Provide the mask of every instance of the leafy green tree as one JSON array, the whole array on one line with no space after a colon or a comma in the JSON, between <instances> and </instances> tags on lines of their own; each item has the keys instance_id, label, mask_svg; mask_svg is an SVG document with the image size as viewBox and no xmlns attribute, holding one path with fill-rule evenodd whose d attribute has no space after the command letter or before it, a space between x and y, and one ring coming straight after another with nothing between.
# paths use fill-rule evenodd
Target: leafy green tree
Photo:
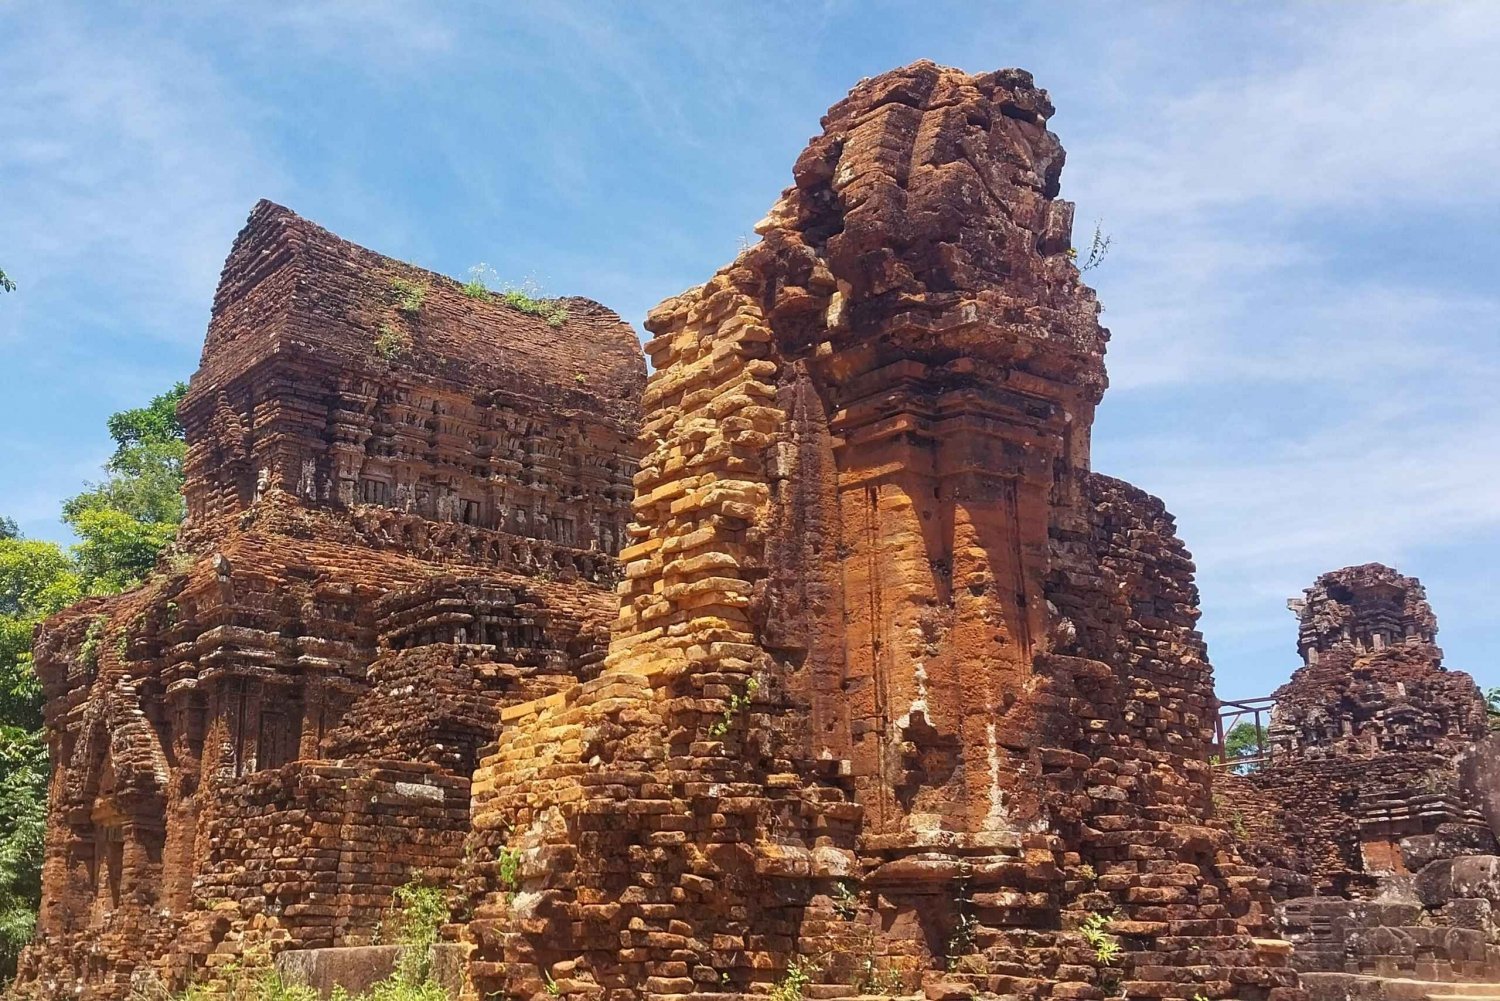
<instances>
[{"instance_id":1,"label":"leafy green tree","mask_svg":"<svg viewBox=\"0 0 1500 1001\"><path fill-rule=\"evenodd\" d=\"M0 728L0 809L7 820L0 832L0 981L13 979L20 951L33 935L40 898L47 795L48 765L47 749L41 733L8 726Z\"/></svg>"},{"instance_id":2,"label":"leafy green tree","mask_svg":"<svg viewBox=\"0 0 1500 1001\"><path fill-rule=\"evenodd\" d=\"M15 284L6 274L1 268L0 270L0 291L9 292L14 292L16 288Z\"/></svg>"},{"instance_id":3,"label":"leafy green tree","mask_svg":"<svg viewBox=\"0 0 1500 1001\"><path fill-rule=\"evenodd\" d=\"M177 406L188 391L185 383L177 381L171 389L153 398L146 407L130 409L116 413L107 419L107 429L118 447L111 462L118 462L125 458L129 450L136 447L174 443L180 446L184 439L184 430L177 416Z\"/></svg>"},{"instance_id":4,"label":"leafy green tree","mask_svg":"<svg viewBox=\"0 0 1500 1001\"><path fill-rule=\"evenodd\" d=\"M1249 721L1242 721L1231 728L1225 735L1225 749L1226 763L1258 757L1266 745L1266 734L1264 729ZM1244 760L1242 764L1230 766L1239 774L1245 774L1259 769L1261 762Z\"/></svg>"},{"instance_id":5,"label":"leafy green tree","mask_svg":"<svg viewBox=\"0 0 1500 1001\"><path fill-rule=\"evenodd\" d=\"M48 771L47 751L42 732L42 699L31 656L32 633L38 621L76 601L82 593L74 561L58 544L21 538L10 519L0 519L5 534L0 539L0 815L7 822L0 826L0 980L13 976L18 953L31 936L39 899Z\"/></svg>"},{"instance_id":6,"label":"leafy green tree","mask_svg":"<svg viewBox=\"0 0 1500 1001\"><path fill-rule=\"evenodd\" d=\"M185 511L181 492L185 446L183 430L176 416L176 406L187 389L179 382L171 390L152 399L146 407L117 412L108 419L108 430L117 448L105 465L106 477L63 503L63 518L81 539L74 549L84 589L92 593L113 593L130 587L147 577L160 551L172 542Z\"/></svg>"}]
</instances>

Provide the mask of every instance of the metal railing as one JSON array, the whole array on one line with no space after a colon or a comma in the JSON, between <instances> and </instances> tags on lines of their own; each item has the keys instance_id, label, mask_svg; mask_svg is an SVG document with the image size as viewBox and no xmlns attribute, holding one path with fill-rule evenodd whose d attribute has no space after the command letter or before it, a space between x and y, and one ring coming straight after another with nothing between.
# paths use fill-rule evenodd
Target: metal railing
<instances>
[{"instance_id":1,"label":"metal railing","mask_svg":"<svg viewBox=\"0 0 1500 1001\"><path fill-rule=\"evenodd\" d=\"M1225 769L1256 770L1272 757L1272 748L1268 739L1268 730L1271 714L1276 704L1276 698L1268 696L1259 698L1221 702L1215 726L1215 752L1212 762L1215 767ZM1244 724L1253 724L1255 741L1252 753L1240 753L1230 758L1227 745L1228 737L1236 727Z\"/></svg>"}]
</instances>

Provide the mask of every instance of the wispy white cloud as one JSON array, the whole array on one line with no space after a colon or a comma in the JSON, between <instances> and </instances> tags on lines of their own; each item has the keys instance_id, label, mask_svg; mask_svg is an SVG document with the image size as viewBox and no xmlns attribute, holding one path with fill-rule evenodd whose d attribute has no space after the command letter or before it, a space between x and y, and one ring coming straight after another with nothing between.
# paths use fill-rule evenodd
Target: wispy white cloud
<instances>
[{"instance_id":1,"label":"wispy white cloud","mask_svg":"<svg viewBox=\"0 0 1500 1001\"><path fill-rule=\"evenodd\" d=\"M1246 73L1212 81L1182 94L1164 94L1119 122L1126 129L1074 148L1075 157L1089 161L1090 195L1141 217L1192 214L1219 207L1262 204L1271 213L1354 206L1383 212L1397 206L1462 205L1500 193L1500 119L1482 110L1494 107L1496 76L1480 71L1500 45L1500 8L1488 3L1391 3L1322 8L1282 22L1278 46Z\"/></svg>"},{"instance_id":2,"label":"wispy white cloud","mask_svg":"<svg viewBox=\"0 0 1500 1001\"><path fill-rule=\"evenodd\" d=\"M1442 565L1402 567L1453 587L1494 585L1495 571L1451 557L1454 544L1500 531L1500 402L1493 390L1500 366L1494 351L1500 297L1465 271L1475 263L1429 235L1435 225L1457 234L1488 211L1500 189L1500 78L1477 70L1500 43L1500 8L1482 4L1383 4L1329 8L1275 22L1263 59L1181 89L1129 90L1130 114L1102 120L1073 139L1065 190L1080 202L1080 219L1102 216L1115 250L1097 276L1115 338L1109 358L1113 386L1098 423L1100 468L1134 478L1166 500L1199 564L1207 631L1229 691L1248 695L1256 689L1254 657L1292 643L1283 601L1325 569L1375 559L1400 563L1446 547L1451 556Z\"/></svg>"},{"instance_id":3,"label":"wispy white cloud","mask_svg":"<svg viewBox=\"0 0 1500 1001\"><path fill-rule=\"evenodd\" d=\"M257 110L236 97L203 54L168 33L146 33L113 22L108 11L33 4L8 16L0 49L0 77L7 81L7 98L0 105L0 259L21 289L0 303L0 350L5 356L7 391L0 400L0 508L32 535L59 536L58 502L98 475L105 452L104 419L111 411L143 401L193 369L214 285L230 240L250 206L276 172L250 137Z\"/></svg>"},{"instance_id":4,"label":"wispy white cloud","mask_svg":"<svg viewBox=\"0 0 1500 1001\"><path fill-rule=\"evenodd\" d=\"M0 340L70 339L67 322L131 328L135 334L191 345L201 339L201 320L234 226L253 202L252 194L274 174L243 126L256 113L223 88L212 66L200 55L166 38L114 32L61 6L33 9L7 26L14 34L0 50L0 73L11 84L0 108L0 182L25 198L6 198L3 244L14 276L28 291L0 315Z\"/></svg>"},{"instance_id":5,"label":"wispy white cloud","mask_svg":"<svg viewBox=\"0 0 1500 1001\"><path fill-rule=\"evenodd\" d=\"M393 65L424 61L452 50L459 36L439 5L413 0L306 0L290 5L247 5L240 3L216 3L214 16L228 16L236 19L261 42L282 45L289 43L306 52L349 56L363 61L372 72L389 72Z\"/></svg>"}]
</instances>

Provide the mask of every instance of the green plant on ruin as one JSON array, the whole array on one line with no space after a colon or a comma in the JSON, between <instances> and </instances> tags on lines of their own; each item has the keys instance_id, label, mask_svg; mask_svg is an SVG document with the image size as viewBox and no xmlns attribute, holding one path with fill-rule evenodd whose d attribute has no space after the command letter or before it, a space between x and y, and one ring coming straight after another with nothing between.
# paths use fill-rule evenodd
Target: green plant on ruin
<instances>
[{"instance_id":1,"label":"green plant on ruin","mask_svg":"<svg viewBox=\"0 0 1500 1001\"><path fill-rule=\"evenodd\" d=\"M311 986L287 980L275 967L265 946L250 947L242 957L217 969L213 980L196 982L175 994L167 989L155 973L133 978L130 996L131 1001L321 1001L317 990Z\"/></svg>"},{"instance_id":2,"label":"green plant on ruin","mask_svg":"<svg viewBox=\"0 0 1500 1001\"><path fill-rule=\"evenodd\" d=\"M126 658L129 642L128 636L123 629L116 634L114 644L114 650L117 660L124 662Z\"/></svg>"},{"instance_id":3,"label":"green plant on ruin","mask_svg":"<svg viewBox=\"0 0 1500 1001\"><path fill-rule=\"evenodd\" d=\"M521 883L521 873L524 855L520 849L508 847L502 847L499 851L497 859L497 873L500 883L507 891L508 897L513 898L519 890Z\"/></svg>"},{"instance_id":4,"label":"green plant on ruin","mask_svg":"<svg viewBox=\"0 0 1500 1001\"><path fill-rule=\"evenodd\" d=\"M1097 881L1097 872L1091 864L1083 863L1076 867L1076 873L1078 878L1091 883Z\"/></svg>"},{"instance_id":5,"label":"green plant on ruin","mask_svg":"<svg viewBox=\"0 0 1500 1001\"><path fill-rule=\"evenodd\" d=\"M447 919L449 911L445 891L441 888L423 885L415 880L396 889L393 894L391 907L383 923L383 935L399 945L424 949L436 941L440 927Z\"/></svg>"},{"instance_id":6,"label":"green plant on ruin","mask_svg":"<svg viewBox=\"0 0 1500 1001\"><path fill-rule=\"evenodd\" d=\"M390 279L389 288L395 299L396 308L401 312L409 316L415 316L420 312L426 300L427 290L423 285L408 279L398 277Z\"/></svg>"},{"instance_id":7,"label":"green plant on ruin","mask_svg":"<svg viewBox=\"0 0 1500 1001\"><path fill-rule=\"evenodd\" d=\"M562 996L562 991L559 985L547 970L542 970L543 984L545 993L549 996L555 998Z\"/></svg>"},{"instance_id":8,"label":"green plant on ruin","mask_svg":"<svg viewBox=\"0 0 1500 1001\"><path fill-rule=\"evenodd\" d=\"M720 738L727 734L736 717L748 709L755 694L759 689L758 679L751 677L746 680L744 693L731 694L720 719L711 725L708 732L712 738Z\"/></svg>"},{"instance_id":9,"label":"green plant on ruin","mask_svg":"<svg viewBox=\"0 0 1500 1001\"><path fill-rule=\"evenodd\" d=\"M449 912L444 889L421 884L419 876L394 891L391 904L377 931L377 940L399 945L401 949L394 972L362 994L351 995L339 988L334 990L333 1001L445 1001L447 993L432 977L431 948L438 940L440 928L448 920Z\"/></svg>"},{"instance_id":10,"label":"green plant on ruin","mask_svg":"<svg viewBox=\"0 0 1500 1001\"><path fill-rule=\"evenodd\" d=\"M977 946L977 933L980 925L972 910L973 905L967 880L960 887L954 901L954 906L956 914L955 925L946 942L945 952L948 958L948 967L950 971L956 969L958 958L974 952Z\"/></svg>"},{"instance_id":11,"label":"green plant on ruin","mask_svg":"<svg viewBox=\"0 0 1500 1001\"><path fill-rule=\"evenodd\" d=\"M1080 273L1088 272L1099 266L1105 258L1111 246L1112 238L1102 232L1102 223L1096 222L1089 250L1085 256L1082 263L1078 265ZM1077 261L1079 254L1077 248L1070 247L1067 252L1070 259Z\"/></svg>"},{"instance_id":12,"label":"green plant on ruin","mask_svg":"<svg viewBox=\"0 0 1500 1001\"><path fill-rule=\"evenodd\" d=\"M773 987L769 993L770 1001L797 1001L804 997L805 989L812 981L813 975L817 973L817 966L815 962L801 957L794 957L788 964L784 976Z\"/></svg>"},{"instance_id":13,"label":"green plant on ruin","mask_svg":"<svg viewBox=\"0 0 1500 1001\"><path fill-rule=\"evenodd\" d=\"M834 912L846 921L852 921L858 913L859 901L859 890L846 880L839 880L834 884L831 894Z\"/></svg>"},{"instance_id":14,"label":"green plant on ruin","mask_svg":"<svg viewBox=\"0 0 1500 1001\"><path fill-rule=\"evenodd\" d=\"M1094 911L1086 917L1080 927L1080 933L1084 940L1094 951L1096 961L1103 965L1110 965L1121 955L1121 947L1118 939L1106 931L1111 920L1110 915Z\"/></svg>"},{"instance_id":15,"label":"green plant on ruin","mask_svg":"<svg viewBox=\"0 0 1500 1001\"><path fill-rule=\"evenodd\" d=\"M469 279L461 284L461 291L467 298L478 300L488 300L492 294L490 286L494 276L494 270L484 263L479 263L469 269Z\"/></svg>"},{"instance_id":16,"label":"green plant on ruin","mask_svg":"<svg viewBox=\"0 0 1500 1001\"><path fill-rule=\"evenodd\" d=\"M1231 809L1229 801L1217 791L1211 793L1211 802L1216 816L1228 813L1229 817L1228 826L1238 840L1243 841L1248 838L1249 832L1242 812L1237 809Z\"/></svg>"},{"instance_id":17,"label":"green plant on ruin","mask_svg":"<svg viewBox=\"0 0 1500 1001\"><path fill-rule=\"evenodd\" d=\"M417 981L404 980L398 972L374 985L365 993L353 995L336 987L331 994L330 1001L451 1001L446 989L430 977ZM265 999L265 1001L278 1001L278 999Z\"/></svg>"},{"instance_id":18,"label":"green plant on ruin","mask_svg":"<svg viewBox=\"0 0 1500 1001\"><path fill-rule=\"evenodd\" d=\"M903 985L900 974L895 970L887 968L882 969L874 956L866 956L862 962L859 973L851 985L864 994L875 995L896 996L903 993Z\"/></svg>"},{"instance_id":19,"label":"green plant on ruin","mask_svg":"<svg viewBox=\"0 0 1500 1001\"><path fill-rule=\"evenodd\" d=\"M97 667L101 648L104 638L106 619L102 616L97 616L91 620L85 632L84 638L80 645L78 657L81 664L90 669Z\"/></svg>"},{"instance_id":20,"label":"green plant on ruin","mask_svg":"<svg viewBox=\"0 0 1500 1001\"><path fill-rule=\"evenodd\" d=\"M946 943L947 964L950 971L956 971L961 958L973 952L976 946L976 935L979 924L976 916L961 910L956 919L955 925Z\"/></svg>"},{"instance_id":21,"label":"green plant on ruin","mask_svg":"<svg viewBox=\"0 0 1500 1001\"><path fill-rule=\"evenodd\" d=\"M376 353L387 362L395 361L410 351L413 342L410 334L404 330L387 323L380 323L373 344Z\"/></svg>"},{"instance_id":22,"label":"green plant on ruin","mask_svg":"<svg viewBox=\"0 0 1500 1001\"><path fill-rule=\"evenodd\" d=\"M542 297L540 285L531 278L527 278L518 283L508 284L500 294L500 298L506 305L523 313L542 318L552 327L560 327L568 321L569 315L567 308L556 301Z\"/></svg>"}]
</instances>

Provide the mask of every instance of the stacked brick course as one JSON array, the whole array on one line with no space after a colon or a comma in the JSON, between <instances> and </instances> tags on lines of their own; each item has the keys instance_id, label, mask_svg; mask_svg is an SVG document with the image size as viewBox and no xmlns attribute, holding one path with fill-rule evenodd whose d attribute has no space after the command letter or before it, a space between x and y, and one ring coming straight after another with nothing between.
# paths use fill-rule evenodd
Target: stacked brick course
<instances>
[{"instance_id":1,"label":"stacked brick course","mask_svg":"<svg viewBox=\"0 0 1500 1001\"><path fill-rule=\"evenodd\" d=\"M180 409L187 436L187 519L176 551L142 589L110 599L91 599L45 624L36 645L54 768L39 934L23 960L19 990L37 996L123 997L143 978L172 982L235 958L255 944L295 948L367 942L394 887L420 875L447 883L461 861L477 747L493 740L502 707L553 692L598 673L614 603L615 557L628 513L644 362L632 330L599 305L568 299L569 320L559 328L491 298L467 296L455 282L358 248L268 202L255 207L226 264L200 368Z\"/></svg>"}]
</instances>

